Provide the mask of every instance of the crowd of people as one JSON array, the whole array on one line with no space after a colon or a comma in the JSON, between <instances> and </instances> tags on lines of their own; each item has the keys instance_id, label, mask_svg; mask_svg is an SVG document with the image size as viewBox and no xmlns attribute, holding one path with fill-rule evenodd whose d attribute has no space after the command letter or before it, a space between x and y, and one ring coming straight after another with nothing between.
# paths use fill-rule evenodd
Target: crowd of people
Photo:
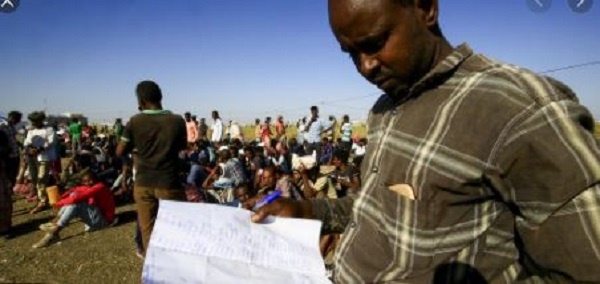
<instances>
[{"instance_id":1,"label":"crowd of people","mask_svg":"<svg viewBox=\"0 0 600 284\"><path fill-rule=\"evenodd\" d=\"M124 125L119 117L112 127L89 125L76 118L65 124L49 125L43 112L34 112L28 115L29 127L18 129L23 116L17 111L10 112L0 128L0 144L3 174L0 231L5 238L15 237L11 231L12 194L16 194L32 203L30 215L53 208L54 220L40 226L42 238L32 246L40 249L60 240L60 231L76 218L82 220L86 232L108 227L119 222L115 213L117 204L130 202L135 199L139 215L135 234L137 253L142 258L147 248L157 210L157 199L168 199L192 202L207 202L245 208L249 206L249 201L279 190L283 199L302 200L321 198L338 198L357 193L361 184L358 169L366 148L366 139L353 135L353 127L347 115L343 116L342 123L338 126L333 116L325 120L320 117L317 106L313 106L309 116L296 122L297 135L292 135L281 114L273 124L270 117L256 121L254 137L244 137L241 126L235 122L224 125L218 111L212 111L212 125L208 126L204 118L199 120L189 112L179 115L160 109L161 91L155 83L147 81L139 84L138 95L143 110ZM331 255L337 239L335 235L323 236L322 252L331 265Z\"/></svg>"}]
</instances>

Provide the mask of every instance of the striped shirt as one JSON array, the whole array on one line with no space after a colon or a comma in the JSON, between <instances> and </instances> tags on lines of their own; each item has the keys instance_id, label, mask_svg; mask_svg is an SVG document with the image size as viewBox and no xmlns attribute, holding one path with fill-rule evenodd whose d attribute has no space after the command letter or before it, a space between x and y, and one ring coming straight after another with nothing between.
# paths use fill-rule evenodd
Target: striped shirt
<instances>
[{"instance_id":1,"label":"striped shirt","mask_svg":"<svg viewBox=\"0 0 600 284\"><path fill-rule=\"evenodd\" d=\"M467 278L495 283L506 283L572 279L596 282L600 280L600 149L593 135L594 121L589 112L579 104L573 92L560 82L511 65L503 64L473 53L467 45L461 45L411 88L406 99L400 101L384 95L376 102L369 115L367 152L362 165L363 188L356 199L311 200L315 216L323 221L325 232L345 232L336 256L335 280L340 283L387 282L429 283L443 279L452 283L464 283Z\"/></svg>"},{"instance_id":2,"label":"striped shirt","mask_svg":"<svg viewBox=\"0 0 600 284\"><path fill-rule=\"evenodd\" d=\"M341 127L342 136L341 138L343 142L350 142L351 140L352 133L353 129L353 127L351 123L347 122L348 123L343 123Z\"/></svg>"}]
</instances>

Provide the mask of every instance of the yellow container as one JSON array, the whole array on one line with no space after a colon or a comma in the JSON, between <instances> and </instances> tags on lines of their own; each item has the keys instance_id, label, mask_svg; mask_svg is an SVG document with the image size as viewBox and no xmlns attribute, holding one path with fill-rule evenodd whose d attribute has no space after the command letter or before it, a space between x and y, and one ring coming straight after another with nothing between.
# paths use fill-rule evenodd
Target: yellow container
<instances>
[{"instance_id":1,"label":"yellow container","mask_svg":"<svg viewBox=\"0 0 600 284\"><path fill-rule=\"evenodd\" d=\"M49 204L52 205L56 204L60 199L60 191L58 187L59 186L52 186L46 188L46 192L49 200Z\"/></svg>"}]
</instances>

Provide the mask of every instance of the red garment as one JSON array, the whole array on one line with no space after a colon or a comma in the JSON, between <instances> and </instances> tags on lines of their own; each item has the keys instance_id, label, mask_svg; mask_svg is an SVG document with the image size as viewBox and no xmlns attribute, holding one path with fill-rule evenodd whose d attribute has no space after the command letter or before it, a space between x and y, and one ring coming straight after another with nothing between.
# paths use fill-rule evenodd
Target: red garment
<instances>
[{"instance_id":1,"label":"red garment","mask_svg":"<svg viewBox=\"0 0 600 284\"><path fill-rule=\"evenodd\" d=\"M263 123L261 126L261 139L264 145L264 147L270 147L270 141L272 133L271 132L269 124Z\"/></svg>"},{"instance_id":2,"label":"red garment","mask_svg":"<svg viewBox=\"0 0 600 284\"><path fill-rule=\"evenodd\" d=\"M275 124L277 135L280 137L284 135L285 135L286 130L285 129L285 124L283 122L279 121L278 120Z\"/></svg>"},{"instance_id":3,"label":"red garment","mask_svg":"<svg viewBox=\"0 0 600 284\"><path fill-rule=\"evenodd\" d=\"M81 202L86 202L90 205L94 205L98 207L106 221L110 224L114 221L115 215L115 201L112 192L102 183L98 183L92 186L79 186L71 189L62 195L60 200L55 205L56 207L60 207Z\"/></svg>"}]
</instances>

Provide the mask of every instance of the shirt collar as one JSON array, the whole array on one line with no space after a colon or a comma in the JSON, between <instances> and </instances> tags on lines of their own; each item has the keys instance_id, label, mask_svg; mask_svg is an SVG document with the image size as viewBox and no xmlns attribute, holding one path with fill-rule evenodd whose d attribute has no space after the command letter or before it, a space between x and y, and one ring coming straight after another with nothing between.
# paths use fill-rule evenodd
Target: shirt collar
<instances>
[{"instance_id":1,"label":"shirt collar","mask_svg":"<svg viewBox=\"0 0 600 284\"><path fill-rule=\"evenodd\" d=\"M468 44L464 43L454 49L452 53L443 60L441 61L422 78L410 88L409 92L410 96L416 95L427 89L437 85L442 81L450 77L466 59L473 55L473 51Z\"/></svg>"},{"instance_id":2,"label":"shirt collar","mask_svg":"<svg viewBox=\"0 0 600 284\"><path fill-rule=\"evenodd\" d=\"M142 113L145 114L152 115L165 114L169 114L172 113L168 110L143 110Z\"/></svg>"}]
</instances>

